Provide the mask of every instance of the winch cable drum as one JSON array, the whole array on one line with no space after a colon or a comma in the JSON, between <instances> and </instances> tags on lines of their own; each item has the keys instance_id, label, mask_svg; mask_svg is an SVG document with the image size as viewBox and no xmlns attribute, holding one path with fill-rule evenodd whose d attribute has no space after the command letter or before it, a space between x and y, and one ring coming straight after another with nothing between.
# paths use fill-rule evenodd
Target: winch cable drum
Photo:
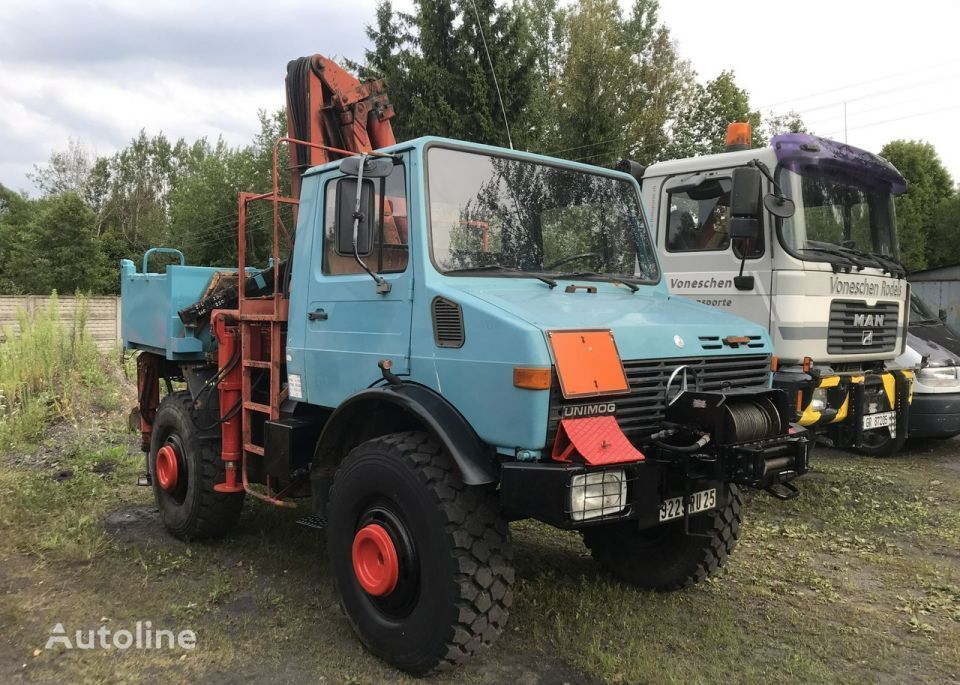
<instances>
[{"instance_id":1,"label":"winch cable drum","mask_svg":"<svg viewBox=\"0 0 960 685\"><path fill-rule=\"evenodd\" d=\"M727 431L726 441L730 443L752 442L776 436L782 432L782 426L780 417L773 403L765 397L756 397L730 401L724 405L726 417Z\"/></svg>"}]
</instances>

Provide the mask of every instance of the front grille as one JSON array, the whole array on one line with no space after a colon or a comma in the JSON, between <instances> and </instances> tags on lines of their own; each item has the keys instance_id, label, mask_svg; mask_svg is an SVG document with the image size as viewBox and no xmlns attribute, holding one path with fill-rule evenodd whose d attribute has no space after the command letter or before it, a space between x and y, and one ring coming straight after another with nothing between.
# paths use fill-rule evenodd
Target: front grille
<instances>
[{"instance_id":1,"label":"front grille","mask_svg":"<svg viewBox=\"0 0 960 685\"><path fill-rule=\"evenodd\" d=\"M630 387L630 394L626 396L572 401L564 400L556 383L552 392L547 444L551 445L560 419L563 406L612 402L616 404L616 417L621 429L633 443L655 432L664 416L666 382L679 364L688 366L688 389L706 391L748 387L761 388L769 387L770 357L766 355L744 355L727 357L623 361ZM674 388L679 388L679 381L675 380Z\"/></svg>"},{"instance_id":2,"label":"front grille","mask_svg":"<svg viewBox=\"0 0 960 685\"><path fill-rule=\"evenodd\" d=\"M865 301L845 300L834 300L831 304L827 349L829 354L857 354L894 351L897 341L899 302L880 302L872 307L867 305Z\"/></svg>"}]
</instances>

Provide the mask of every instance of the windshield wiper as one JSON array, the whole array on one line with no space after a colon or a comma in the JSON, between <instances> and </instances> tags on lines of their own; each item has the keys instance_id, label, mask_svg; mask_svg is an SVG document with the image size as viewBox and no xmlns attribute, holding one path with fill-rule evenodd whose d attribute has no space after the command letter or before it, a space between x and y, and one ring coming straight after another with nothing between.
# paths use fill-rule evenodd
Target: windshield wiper
<instances>
[{"instance_id":1,"label":"windshield wiper","mask_svg":"<svg viewBox=\"0 0 960 685\"><path fill-rule=\"evenodd\" d=\"M453 273L465 273L485 271L500 271L521 274L537 279L545 283L552 289L557 286L556 280L537 273L530 272L515 268L496 264L489 264L484 266L468 267L446 270L444 273L448 274Z\"/></svg>"},{"instance_id":2,"label":"windshield wiper","mask_svg":"<svg viewBox=\"0 0 960 685\"><path fill-rule=\"evenodd\" d=\"M582 272L574 272L555 275L555 279L600 278L626 286L633 292L639 291L639 287L635 284L625 279L609 274L603 274L595 272L584 271Z\"/></svg>"},{"instance_id":3,"label":"windshield wiper","mask_svg":"<svg viewBox=\"0 0 960 685\"><path fill-rule=\"evenodd\" d=\"M829 262L834 266L840 266L855 267L861 270L867 266L858 260L854 259L850 254L843 252L838 249L823 247L803 247L798 250L803 251L820 252L844 259L845 263Z\"/></svg>"},{"instance_id":4,"label":"windshield wiper","mask_svg":"<svg viewBox=\"0 0 960 685\"><path fill-rule=\"evenodd\" d=\"M836 248L847 254L851 254L872 260L877 267L893 275L899 275L901 271L905 275L906 271L902 264L891 258L879 254L868 252L859 248L843 245L841 245Z\"/></svg>"}]
</instances>

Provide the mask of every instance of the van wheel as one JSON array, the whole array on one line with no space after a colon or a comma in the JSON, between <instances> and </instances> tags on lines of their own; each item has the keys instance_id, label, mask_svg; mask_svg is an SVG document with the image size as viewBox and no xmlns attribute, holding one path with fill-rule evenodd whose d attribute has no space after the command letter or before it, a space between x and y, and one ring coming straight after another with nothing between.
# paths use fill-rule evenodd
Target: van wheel
<instances>
[{"instance_id":1,"label":"van wheel","mask_svg":"<svg viewBox=\"0 0 960 685\"><path fill-rule=\"evenodd\" d=\"M239 517L245 493L227 494L215 492L214 485L225 480L223 461L220 457L220 441L204 434L192 421L193 403L189 392L181 391L165 396L159 406L154 420L148 464L156 500L162 522L169 532L180 539L189 540L213 538L224 535L234 526Z\"/></svg>"},{"instance_id":2,"label":"van wheel","mask_svg":"<svg viewBox=\"0 0 960 685\"><path fill-rule=\"evenodd\" d=\"M888 429L881 428L864 431L863 438L860 447L856 448L857 452L866 456L883 457L891 456L899 451L903 446L907 437L905 430L895 438L891 437Z\"/></svg>"},{"instance_id":3,"label":"van wheel","mask_svg":"<svg viewBox=\"0 0 960 685\"><path fill-rule=\"evenodd\" d=\"M741 522L742 499L737 485L729 484L726 505L710 513L697 515L690 519L689 528L694 535L687 535L682 518L646 530L637 530L635 525L628 522L590 528L584 530L584 541L597 562L620 581L646 589L669 591L688 587L706 578L723 565L736 546Z\"/></svg>"},{"instance_id":4,"label":"van wheel","mask_svg":"<svg viewBox=\"0 0 960 685\"><path fill-rule=\"evenodd\" d=\"M353 449L336 472L328 507L328 550L341 603L356 633L372 654L411 674L422 675L459 663L496 639L505 627L512 599L512 551L507 524L500 515L494 487L465 486L448 454L425 433L405 432L372 439Z\"/></svg>"}]
</instances>

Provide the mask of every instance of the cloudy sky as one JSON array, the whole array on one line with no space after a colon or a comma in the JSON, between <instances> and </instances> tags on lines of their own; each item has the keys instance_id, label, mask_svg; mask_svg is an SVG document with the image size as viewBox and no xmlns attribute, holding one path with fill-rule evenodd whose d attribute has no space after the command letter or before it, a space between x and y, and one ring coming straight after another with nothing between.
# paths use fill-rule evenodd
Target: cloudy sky
<instances>
[{"instance_id":1,"label":"cloudy sky","mask_svg":"<svg viewBox=\"0 0 960 685\"><path fill-rule=\"evenodd\" d=\"M142 128L176 137L222 136L234 145L249 142L257 128L256 109L280 107L285 66L289 58L320 52L333 57L359 58L366 43L363 26L373 21L375 0L250 1L165 0L153 3L129 0L0 0L0 183L18 189L32 189L24 174L74 137L99 154L110 154ZM768 0L705 1L701 0L661 0L661 15L685 56L705 79L732 68L739 84L750 92L754 107L799 111L815 133L844 140L844 101L848 142L875 151L895 137L932 141L956 181L960 181L960 140L954 124L960 117L960 57L956 49L960 2L917 0L908 4L883 0L808 0L802 3L773 3ZM398 6L410 5L410 0L396 0Z\"/></svg>"}]
</instances>

